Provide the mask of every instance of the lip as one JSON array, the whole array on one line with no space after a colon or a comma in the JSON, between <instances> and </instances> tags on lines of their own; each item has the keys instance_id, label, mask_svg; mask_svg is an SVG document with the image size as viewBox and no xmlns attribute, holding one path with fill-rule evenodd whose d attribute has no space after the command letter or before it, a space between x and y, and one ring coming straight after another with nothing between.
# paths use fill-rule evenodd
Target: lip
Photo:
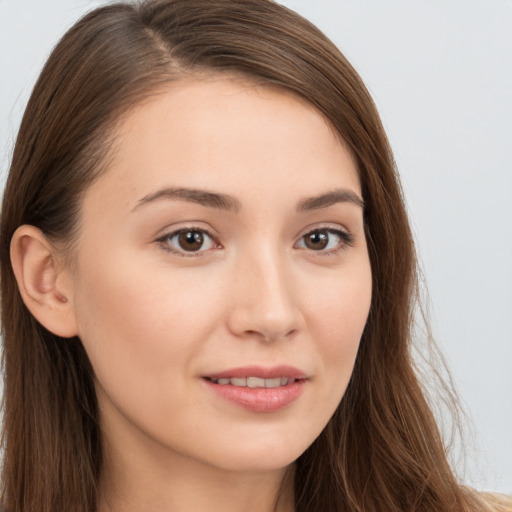
<instances>
[{"instance_id":1,"label":"lip","mask_svg":"<svg viewBox=\"0 0 512 512\"><path fill-rule=\"evenodd\" d=\"M227 369L221 372L205 375L205 378L211 379L230 378L255 377L269 379L281 377L285 377L291 379L306 379L308 375L294 367L287 365L280 365L271 367L251 366Z\"/></svg>"},{"instance_id":2,"label":"lip","mask_svg":"<svg viewBox=\"0 0 512 512\"><path fill-rule=\"evenodd\" d=\"M296 368L286 365L268 367L252 366L228 369L221 372L204 376L203 380L210 390L220 397L238 406L250 411L262 413L267 412L276 412L291 404L300 397L308 380L307 375ZM294 381L285 385L274 388L253 388L223 384L217 384L214 380L225 378L242 378L244 377L256 377L264 379L270 379L284 377Z\"/></svg>"}]
</instances>

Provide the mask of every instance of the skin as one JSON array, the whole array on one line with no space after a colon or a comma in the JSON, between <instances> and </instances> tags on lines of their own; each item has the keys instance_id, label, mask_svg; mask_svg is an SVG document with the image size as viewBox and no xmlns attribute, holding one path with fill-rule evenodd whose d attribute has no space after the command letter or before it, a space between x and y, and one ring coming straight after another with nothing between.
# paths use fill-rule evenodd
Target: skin
<instances>
[{"instance_id":1,"label":"skin","mask_svg":"<svg viewBox=\"0 0 512 512\"><path fill-rule=\"evenodd\" d=\"M62 306L67 308L67 329L82 339L95 371L105 449L105 466L101 483L100 511L149 512L212 510L256 512L293 510L293 463L322 431L342 398L350 378L371 301L371 273L364 231L362 206L344 199L328 206L297 212L297 203L340 188L361 199L361 189L354 160L344 144L314 107L288 93L228 78L212 78L173 84L169 90L130 112L119 125L115 154L108 171L91 186L84 196L73 268L58 270ZM297 400L273 413L248 410L213 393L203 377L226 369L251 365L270 367L281 364L292 365L308 376ZM148 200L164 188L189 188L230 195L236 202L236 212L169 196ZM173 233L186 227L202 231L204 243L197 251L186 251ZM327 249L307 246L315 229L328 239ZM337 230L352 237L347 243Z\"/></svg>"}]
</instances>

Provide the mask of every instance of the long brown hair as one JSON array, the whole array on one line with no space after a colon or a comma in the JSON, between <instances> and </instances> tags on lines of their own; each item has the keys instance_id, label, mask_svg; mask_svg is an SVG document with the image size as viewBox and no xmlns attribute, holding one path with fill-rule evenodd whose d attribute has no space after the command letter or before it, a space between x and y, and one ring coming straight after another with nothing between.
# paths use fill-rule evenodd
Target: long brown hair
<instances>
[{"instance_id":1,"label":"long brown hair","mask_svg":"<svg viewBox=\"0 0 512 512\"><path fill-rule=\"evenodd\" d=\"M118 3L94 10L69 30L49 57L30 98L17 139L3 202L0 245L5 382L3 443L4 451L2 504L4 512L96 511L98 483L102 466L101 434L92 368L79 338L63 339L51 334L32 317L19 295L9 258L9 243L18 225L37 225L49 239L71 244L79 228L80 200L85 190L107 166L115 124L126 111L172 82L200 73L232 73L287 90L306 99L322 113L350 148L357 162L365 205L365 225L373 277L372 303L351 382L339 407L322 433L298 460L295 481L295 499L297 512L365 511L438 512L470 510L469 496L459 487L448 464L442 440L413 367L411 351L411 329L417 290L417 273L414 247L391 151L374 104L360 77L335 46L314 26L290 10L268 0L150 0L138 5Z\"/></svg>"}]
</instances>

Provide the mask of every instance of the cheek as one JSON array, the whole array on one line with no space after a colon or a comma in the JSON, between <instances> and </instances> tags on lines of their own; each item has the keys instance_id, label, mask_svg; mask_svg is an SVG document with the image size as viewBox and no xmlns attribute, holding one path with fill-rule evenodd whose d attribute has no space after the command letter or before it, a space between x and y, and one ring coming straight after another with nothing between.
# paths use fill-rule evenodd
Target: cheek
<instances>
[{"instance_id":1,"label":"cheek","mask_svg":"<svg viewBox=\"0 0 512 512\"><path fill-rule=\"evenodd\" d=\"M87 280L81 281L77 289L76 310L80 336L90 359L100 384L116 395L129 388L132 397L146 404L148 396L158 396L163 386L176 388L181 385L179 376L191 371L190 365L213 329L217 316L217 303L212 296L214 292L204 288L200 294L185 278L173 274L167 269L150 270L148 265L139 265L133 261L110 258L109 261L116 261L115 265L105 261L83 270L82 275L87 275Z\"/></svg>"},{"instance_id":2,"label":"cheek","mask_svg":"<svg viewBox=\"0 0 512 512\"><path fill-rule=\"evenodd\" d=\"M370 265L368 259L362 257L346 268L327 276L320 286L310 286L305 296L306 304L305 308L309 313L309 321L314 324L316 329L322 329L326 338L333 344L333 350L340 346L334 340L359 340L367 319L371 303L372 289L372 278Z\"/></svg>"},{"instance_id":3,"label":"cheek","mask_svg":"<svg viewBox=\"0 0 512 512\"><path fill-rule=\"evenodd\" d=\"M351 377L361 338L368 316L371 302L372 288L371 270L368 260L361 260L361 263L346 273L340 273L339 278L333 280L322 290L310 291L308 309L311 313L308 319L309 324L322 357L323 371L327 383L326 387L329 395L326 399L333 402L336 407L343 395Z\"/></svg>"}]
</instances>

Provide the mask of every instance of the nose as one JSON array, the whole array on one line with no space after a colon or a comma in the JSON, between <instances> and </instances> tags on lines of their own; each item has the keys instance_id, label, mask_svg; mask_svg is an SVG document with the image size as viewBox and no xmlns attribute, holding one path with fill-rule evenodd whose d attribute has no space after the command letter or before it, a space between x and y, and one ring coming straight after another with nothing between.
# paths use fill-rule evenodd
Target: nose
<instances>
[{"instance_id":1,"label":"nose","mask_svg":"<svg viewBox=\"0 0 512 512\"><path fill-rule=\"evenodd\" d=\"M294 337L302 328L304 323L302 312L299 306L297 284L290 262L286 262L286 257L281 257L268 251L259 253L238 263L231 279L232 291L231 309L227 321L229 330L236 336L244 338L256 338L268 342Z\"/></svg>"}]
</instances>

